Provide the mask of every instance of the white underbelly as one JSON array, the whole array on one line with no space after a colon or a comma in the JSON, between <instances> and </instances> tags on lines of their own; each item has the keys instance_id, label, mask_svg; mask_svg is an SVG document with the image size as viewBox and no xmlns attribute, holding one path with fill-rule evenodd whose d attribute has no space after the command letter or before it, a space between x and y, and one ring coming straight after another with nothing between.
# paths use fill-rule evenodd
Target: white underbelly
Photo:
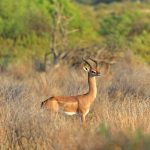
<instances>
[{"instance_id":1,"label":"white underbelly","mask_svg":"<svg viewBox=\"0 0 150 150\"><path fill-rule=\"evenodd\" d=\"M76 112L63 112L67 115L75 115L79 113Z\"/></svg>"},{"instance_id":2,"label":"white underbelly","mask_svg":"<svg viewBox=\"0 0 150 150\"><path fill-rule=\"evenodd\" d=\"M63 112L67 115L77 115L79 113L75 112ZM89 109L84 113L85 115L85 116L89 113Z\"/></svg>"}]
</instances>

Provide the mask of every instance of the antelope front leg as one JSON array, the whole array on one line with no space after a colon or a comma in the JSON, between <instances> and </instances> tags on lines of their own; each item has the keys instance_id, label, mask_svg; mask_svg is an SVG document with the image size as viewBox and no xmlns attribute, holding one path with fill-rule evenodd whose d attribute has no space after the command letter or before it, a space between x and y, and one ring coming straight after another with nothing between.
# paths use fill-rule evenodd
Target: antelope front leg
<instances>
[{"instance_id":1,"label":"antelope front leg","mask_svg":"<svg viewBox=\"0 0 150 150\"><path fill-rule=\"evenodd\" d=\"M82 113L81 118L82 123L85 123L85 114L83 114Z\"/></svg>"},{"instance_id":2,"label":"antelope front leg","mask_svg":"<svg viewBox=\"0 0 150 150\"><path fill-rule=\"evenodd\" d=\"M82 125L85 129L86 125L85 118L86 114L81 114L81 117Z\"/></svg>"}]
</instances>

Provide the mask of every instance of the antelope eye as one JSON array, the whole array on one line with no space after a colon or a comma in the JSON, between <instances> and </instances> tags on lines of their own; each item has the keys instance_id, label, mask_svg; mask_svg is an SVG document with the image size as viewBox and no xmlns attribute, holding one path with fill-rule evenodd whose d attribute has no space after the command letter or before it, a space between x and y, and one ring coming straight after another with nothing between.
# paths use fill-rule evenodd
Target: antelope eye
<instances>
[{"instance_id":1,"label":"antelope eye","mask_svg":"<svg viewBox=\"0 0 150 150\"><path fill-rule=\"evenodd\" d=\"M92 70L92 71L90 72L95 73L97 72Z\"/></svg>"}]
</instances>

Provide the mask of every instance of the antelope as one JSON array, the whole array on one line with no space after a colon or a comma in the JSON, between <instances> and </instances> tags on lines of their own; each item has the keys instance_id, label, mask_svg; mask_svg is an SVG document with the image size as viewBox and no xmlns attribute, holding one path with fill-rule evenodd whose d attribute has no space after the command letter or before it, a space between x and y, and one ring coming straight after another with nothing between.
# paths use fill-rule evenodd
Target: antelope
<instances>
[{"instance_id":1,"label":"antelope","mask_svg":"<svg viewBox=\"0 0 150 150\"><path fill-rule=\"evenodd\" d=\"M41 103L41 107L44 107L49 110L54 112L58 112L63 109L63 112L68 115L70 115L79 114L79 115L81 118L82 123L86 122L85 121L85 118L89 111L91 105L94 101L96 97L97 93L96 80L96 76L100 76L101 74L98 68L98 64L97 61L90 58L89 59L94 62L94 66L91 65L86 59L82 58L83 60L87 65L88 66L84 66L83 69L88 72L88 84L89 88L88 92L82 95L70 96L54 96L47 99Z\"/></svg>"}]
</instances>

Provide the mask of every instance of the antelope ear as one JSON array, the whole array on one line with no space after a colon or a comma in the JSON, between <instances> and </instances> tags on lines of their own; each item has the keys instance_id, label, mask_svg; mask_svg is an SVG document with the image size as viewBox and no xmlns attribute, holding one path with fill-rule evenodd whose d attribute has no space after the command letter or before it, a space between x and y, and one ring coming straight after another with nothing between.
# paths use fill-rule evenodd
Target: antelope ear
<instances>
[{"instance_id":1,"label":"antelope ear","mask_svg":"<svg viewBox=\"0 0 150 150\"><path fill-rule=\"evenodd\" d=\"M89 72L90 69L86 66L84 66L83 69L88 72Z\"/></svg>"}]
</instances>

